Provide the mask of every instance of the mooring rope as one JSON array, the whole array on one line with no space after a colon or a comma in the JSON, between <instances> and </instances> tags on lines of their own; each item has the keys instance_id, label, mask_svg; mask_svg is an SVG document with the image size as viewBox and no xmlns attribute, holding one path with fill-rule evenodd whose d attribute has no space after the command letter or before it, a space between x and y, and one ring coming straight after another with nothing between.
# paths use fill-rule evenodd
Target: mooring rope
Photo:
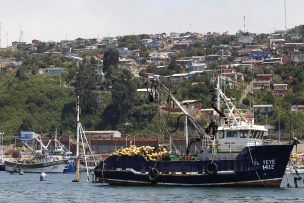
<instances>
[{"instance_id":1,"label":"mooring rope","mask_svg":"<svg viewBox=\"0 0 304 203\"><path fill-rule=\"evenodd\" d=\"M253 162L253 160L251 152L250 146L248 146L248 149L251 160L252 165L254 168L255 172L261 183L264 187L268 187L267 186L260 177L255 166Z\"/></svg>"}]
</instances>

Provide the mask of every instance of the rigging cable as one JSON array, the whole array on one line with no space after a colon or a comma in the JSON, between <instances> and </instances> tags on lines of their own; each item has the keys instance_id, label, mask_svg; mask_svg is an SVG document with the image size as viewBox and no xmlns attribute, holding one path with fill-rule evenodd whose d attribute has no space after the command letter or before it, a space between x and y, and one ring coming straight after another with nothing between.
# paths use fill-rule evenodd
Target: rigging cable
<instances>
[{"instance_id":1,"label":"rigging cable","mask_svg":"<svg viewBox=\"0 0 304 203\"><path fill-rule=\"evenodd\" d=\"M266 187L267 187L267 186L260 177L257 171L257 169L255 165L254 166L253 158L251 153L251 149L249 145L248 148L248 149L251 160L252 165L258 178L263 186Z\"/></svg>"}]
</instances>

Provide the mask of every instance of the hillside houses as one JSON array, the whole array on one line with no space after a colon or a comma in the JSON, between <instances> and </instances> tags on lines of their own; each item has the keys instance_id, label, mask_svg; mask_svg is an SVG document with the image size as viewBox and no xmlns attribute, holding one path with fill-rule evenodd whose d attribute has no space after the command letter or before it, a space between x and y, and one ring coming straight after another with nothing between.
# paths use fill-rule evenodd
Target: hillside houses
<instances>
[{"instance_id":1,"label":"hillside houses","mask_svg":"<svg viewBox=\"0 0 304 203\"><path fill-rule=\"evenodd\" d=\"M74 62L81 63L85 61L90 61L92 57L98 61L97 73L102 73L103 54L109 49L113 48L117 50L119 55L119 60L118 67L121 68L131 69L135 77L138 77L138 72L145 69L150 66L156 67L154 75L161 71L161 76L172 82L189 81L196 80L197 76L202 75L207 72L211 73L213 78L220 76L221 83L228 88L235 88L239 86L248 84L248 77L244 82L244 72L236 68L232 67L232 64L239 66L251 67L267 68L284 64L295 64L304 62L304 47L303 36L296 32L284 33L286 32L277 32L269 34L257 34L245 32L239 32L235 34L209 32L205 34L188 32L182 33L172 32L170 33L162 33L122 36L111 36L99 38L89 38L87 39L79 37L72 40L62 40L59 42L43 42L38 39L34 39L31 44L14 42L13 46L20 49L30 46L28 49L32 55L39 54L43 54L51 56L62 55L70 62ZM289 87L285 85L285 82L273 84L273 74L262 74L256 74L253 84L253 91L267 91L279 95L284 95ZM166 70L172 62L176 70L164 71L158 70ZM41 45L45 46L43 50L37 50ZM2 61L1 64L13 64L6 61ZM259 38L264 39L259 41Z\"/></svg>"},{"instance_id":2,"label":"hillside houses","mask_svg":"<svg viewBox=\"0 0 304 203\"><path fill-rule=\"evenodd\" d=\"M255 81L253 83L253 89L254 91L258 91L263 90L270 89L271 84L273 76L271 75L273 74L257 74L256 77Z\"/></svg>"}]
</instances>

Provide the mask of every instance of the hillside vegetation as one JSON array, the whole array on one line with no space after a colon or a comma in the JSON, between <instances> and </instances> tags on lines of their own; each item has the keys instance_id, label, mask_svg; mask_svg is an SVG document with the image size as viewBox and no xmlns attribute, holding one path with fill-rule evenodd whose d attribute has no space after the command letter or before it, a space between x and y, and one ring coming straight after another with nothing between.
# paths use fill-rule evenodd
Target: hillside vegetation
<instances>
[{"instance_id":1,"label":"hillside vegetation","mask_svg":"<svg viewBox=\"0 0 304 203\"><path fill-rule=\"evenodd\" d=\"M57 128L62 130L67 129L63 124L65 123L70 125L68 118L65 114L65 108L75 101L73 89L60 86L59 77L53 77L42 75L36 75L26 74L26 78L22 79L16 76L16 72L13 71L6 74L0 78L0 129L7 135L13 135L17 133L21 130L32 130L43 133L53 131Z\"/></svg>"}]
</instances>

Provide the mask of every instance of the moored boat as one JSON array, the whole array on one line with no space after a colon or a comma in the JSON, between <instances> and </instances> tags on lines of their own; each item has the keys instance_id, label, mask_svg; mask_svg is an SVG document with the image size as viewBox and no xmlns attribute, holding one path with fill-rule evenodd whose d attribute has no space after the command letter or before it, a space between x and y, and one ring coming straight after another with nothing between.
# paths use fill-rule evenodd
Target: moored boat
<instances>
[{"instance_id":1,"label":"moored boat","mask_svg":"<svg viewBox=\"0 0 304 203\"><path fill-rule=\"evenodd\" d=\"M6 161L4 162L5 170L6 171L10 173L17 173L21 172L28 173L39 173L43 172L50 173L63 173L64 170L66 165L66 160L56 160L52 158L47 158L34 163L28 163L17 161Z\"/></svg>"},{"instance_id":2,"label":"moored boat","mask_svg":"<svg viewBox=\"0 0 304 203\"><path fill-rule=\"evenodd\" d=\"M65 173L69 173L77 171L76 170L76 157L74 157L72 156L72 152L68 149L57 139L57 135L55 135L54 144L55 142L55 148L50 154L53 156L51 157L55 157L58 159L62 159L66 160L66 165L63 172Z\"/></svg>"},{"instance_id":3,"label":"moored boat","mask_svg":"<svg viewBox=\"0 0 304 203\"><path fill-rule=\"evenodd\" d=\"M42 141L41 136L37 136L33 138L39 143L40 149L38 150L33 150L29 145L24 142L24 145L28 147L29 150L30 148L31 154L29 155L22 155L21 153L19 158L14 160L6 160L4 161L5 171L9 172L10 173L39 173L43 172L50 173L63 173L63 172L68 161L61 156L54 156L49 154L48 146L50 142L45 146Z\"/></svg>"},{"instance_id":4,"label":"moored boat","mask_svg":"<svg viewBox=\"0 0 304 203\"><path fill-rule=\"evenodd\" d=\"M188 112L161 82L157 79L157 85L165 90L168 94L171 100L182 110L183 114L197 130L199 136L188 141L188 137L186 134L186 154L177 159L166 158L160 157L155 160L144 154L126 154L120 155L114 154L106 159L97 166L94 171L96 178L106 183L113 185L168 185L191 186L256 186L279 187L281 183L292 150L295 142L288 144L278 144L267 138L268 131L265 127L246 120L228 97L217 87L217 106L212 106L218 114L216 123L212 121L206 129L202 128L193 116L188 113ZM195 143L202 147L199 154L191 154L190 151ZM221 112L219 102L221 98L228 109L228 113ZM154 91L149 94L152 100L159 95L155 89L156 86L154 82Z\"/></svg>"}]
</instances>

